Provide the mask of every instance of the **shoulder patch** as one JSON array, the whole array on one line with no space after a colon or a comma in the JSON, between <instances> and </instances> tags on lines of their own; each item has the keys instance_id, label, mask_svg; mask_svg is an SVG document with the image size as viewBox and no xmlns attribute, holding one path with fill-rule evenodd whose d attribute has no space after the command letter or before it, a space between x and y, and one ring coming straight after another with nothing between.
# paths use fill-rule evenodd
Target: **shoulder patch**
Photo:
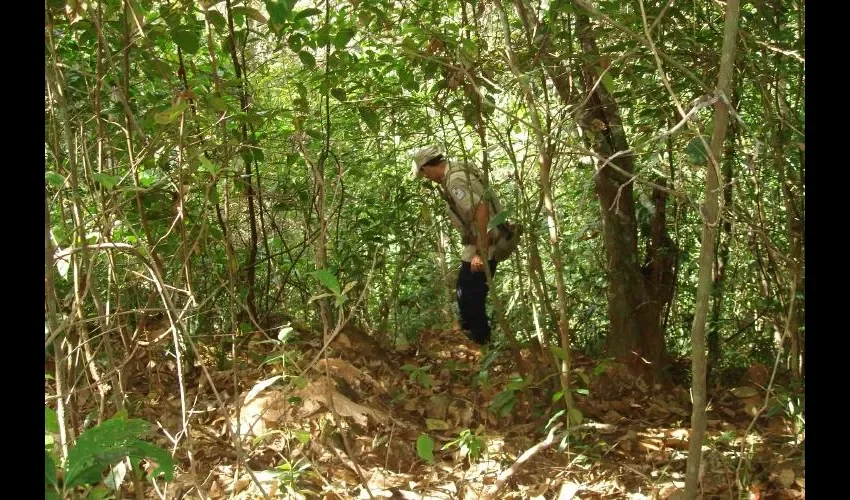
<instances>
[{"instance_id":1,"label":"shoulder patch","mask_svg":"<svg viewBox=\"0 0 850 500\"><path fill-rule=\"evenodd\" d=\"M465 198L466 194L466 193L462 188L458 187L452 187L451 191L455 198L459 200L463 200Z\"/></svg>"}]
</instances>

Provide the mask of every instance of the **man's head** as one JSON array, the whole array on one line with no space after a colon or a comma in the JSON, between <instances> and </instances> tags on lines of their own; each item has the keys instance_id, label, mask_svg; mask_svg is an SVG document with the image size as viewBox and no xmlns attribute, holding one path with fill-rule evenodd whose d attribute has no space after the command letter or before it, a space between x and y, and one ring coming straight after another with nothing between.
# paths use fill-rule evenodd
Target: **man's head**
<instances>
[{"instance_id":1,"label":"man's head","mask_svg":"<svg viewBox=\"0 0 850 500\"><path fill-rule=\"evenodd\" d=\"M445 172L445 164L446 160L440 148L434 145L429 145L417 151L413 157L413 164L411 172L411 177L418 178L423 176L433 181L437 181L441 180Z\"/></svg>"}]
</instances>

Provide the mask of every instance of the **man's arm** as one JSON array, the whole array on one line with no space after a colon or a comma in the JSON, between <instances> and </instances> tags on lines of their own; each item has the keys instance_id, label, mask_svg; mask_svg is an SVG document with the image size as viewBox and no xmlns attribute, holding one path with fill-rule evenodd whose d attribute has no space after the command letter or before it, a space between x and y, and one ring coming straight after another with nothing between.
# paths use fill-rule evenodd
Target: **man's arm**
<instances>
[{"instance_id":1,"label":"man's arm","mask_svg":"<svg viewBox=\"0 0 850 500\"><path fill-rule=\"evenodd\" d=\"M484 261L488 261L489 253L489 241L487 227L489 219L489 203L485 200L483 200L476 205L474 217L477 230L477 255L480 259L472 259L472 271L483 271Z\"/></svg>"}]
</instances>

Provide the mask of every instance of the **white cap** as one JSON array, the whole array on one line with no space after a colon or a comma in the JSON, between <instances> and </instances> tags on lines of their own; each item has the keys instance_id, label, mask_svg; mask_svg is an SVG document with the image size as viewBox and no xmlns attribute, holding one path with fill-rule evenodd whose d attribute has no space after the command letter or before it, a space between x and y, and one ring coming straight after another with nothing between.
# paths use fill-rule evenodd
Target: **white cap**
<instances>
[{"instance_id":1,"label":"white cap","mask_svg":"<svg viewBox=\"0 0 850 500\"><path fill-rule=\"evenodd\" d=\"M415 152L413 156L413 164L410 173L410 178L422 177L421 168L424 164L442 154L442 150L439 146L433 145L429 145L422 148Z\"/></svg>"}]
</instances>

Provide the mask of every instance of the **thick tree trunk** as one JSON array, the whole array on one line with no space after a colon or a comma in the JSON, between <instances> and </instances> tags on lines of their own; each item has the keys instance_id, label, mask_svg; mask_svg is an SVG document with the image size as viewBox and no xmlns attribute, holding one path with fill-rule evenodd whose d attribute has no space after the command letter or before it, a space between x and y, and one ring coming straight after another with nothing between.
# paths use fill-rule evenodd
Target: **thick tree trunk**
<instances>
[{"instance_id":1,"label":"thick tree trunk","mask_svg":"<svg viewBox=\"0 0 850 500\"><path fill-rule=\"evenodd\" d=\"M595 188L600 204L604 241L607 259L609 333L606 341L608 353L654 379L660 375L665 357L664 335L661 326L661 312L670 300L674 259L670 258L672 244L664 227L664 210L657 210L649 245L651 252L648 268L642 269L638 260L638 238L631 177L634 171L633 156L621 155L611 162L628 175L618 172L600 160L595 177ZM603 85L597 85L589 97L582 125L592 136L594 150L603 158L609 158L617 152L628 150L628 146L616 103ZM576 14L577 35L585 57L582 72L585 91L589 91L599 77L596 66L599 56L589 20L585 14ZM665 201L661 193L655 193L656 205L662 209Z\"/></svg>"}]
</instances>

